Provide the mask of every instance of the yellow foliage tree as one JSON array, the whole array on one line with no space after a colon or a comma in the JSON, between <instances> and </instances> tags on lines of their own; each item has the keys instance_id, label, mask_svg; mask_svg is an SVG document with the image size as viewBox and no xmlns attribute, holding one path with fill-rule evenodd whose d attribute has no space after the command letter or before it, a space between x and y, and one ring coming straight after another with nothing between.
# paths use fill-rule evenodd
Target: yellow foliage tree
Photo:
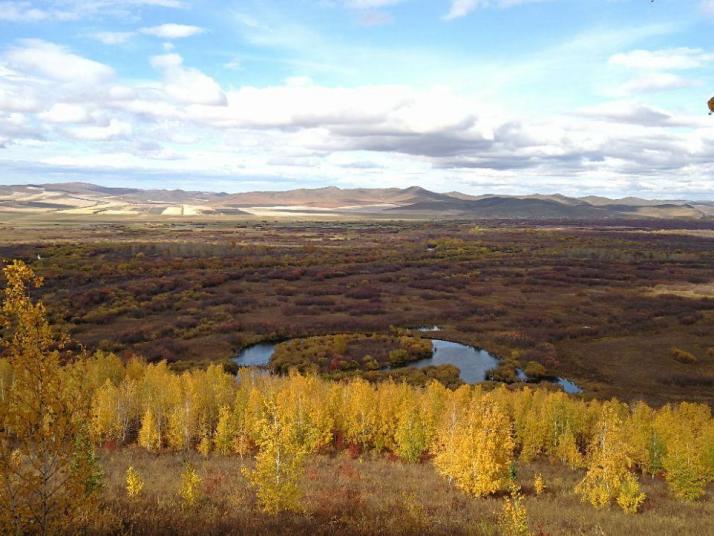
<instances>
[{"instance_id":1,"label":"yellow foliage tree","mask_svg":"<svg viewBox=\"0 0 714 536\"><path fill-rule=\"evenodd\" d=\"M417 405L417 401L413 400L409 400L403 404L399 416L398 426L396 432L396 447L395 451L398 456L404 460L411 463L417 462L428 446L428 438L423 420L421 408Z\"/></svg>"},{"instance_id":2,"label":"yellow foliage tree","mask_svg":"<svg viewBox=\"0 0 714 536\"><path fill-rule=\"evenodd\" d=\"M117 415L119 392L118 388L108 379L105 382L94 394L91 406L92 408L92 434L95 441L98 442L116 438L120 432L120 426L118 422Z\"/></svg>"},{"instance_id":3,"label":"yellow foliage tree","mask_svg":"<svg viewBox=\"0 0 714 536\"><path fill-rule=\"evenodd\" d=\"M573 469L579 468L584 466L584 458L578 447L575 436L571 430L566 430L558 439L557 445L555 451L555 457L560 461Z\"/></svg>"},{"instance_id":4,"label":"yellow foliage tree","mask_svg":"<svg viewBox=\"0 0 714 536\"><path fill-rule=\"evenodd\" d=\"M708 483L714 479L712 468L712 457L714 457L714 435L711 431L711 416L709 408L701 405L683 403L674 409L666 406L657 417L656 427L666 439L665 453L662 459L662 464L667 482L674 496L685 501L694 501L702 496Z\"/></svg>"},{"instance_id":5,"label":"yellow foliage tree","mask_svg":"<svg viewBox=\"0 0 714 536\"><path fill-rule=\"evenodd\" d=\"M149 451L154 452L160 450L161 446L161 438L154 414L151 409L147 409L141 421L141 428L139 434L139 445Z\"/></svg>"},{"instance_id":6,"label":"yellow foliage tree","mask_svg":"<svg viewBox=\"0 0 714 536\"><path fill-rule=\"evenodd\" d=\"M546 489L545 481L541 473L536 473L534 480L534 491L538 496L544 493Z\"/></svg>"},{"instance_id":7,"label":"yellow foliage tree","mask_svg":"<svg viewBox=\"0 0 714 536\"><path fill-rule=\"evenodd\" d=\"M232 452L237 434L234 417L229 407L224 405L219 409L219 419L216 428L216 432L213 440L216 452L222 455L227 455Z\"/></svg>"},{"instance_id":8,"label":"yellow foliage tree","mask_svg":"<svg viewBox=\"0 0 714 536\"><path fill-rule=\"evenodd\" d=\"M530 536L531 532L528 525L527 513L521 495L517 492L513 492L510 497L504 498L504 503L499 522L500 533L504 536Z\"/></svg>"},{"instance_id":9,"label":"yellow foliage tree","mask_svg":"<svg viewBox=\"0 0 714 536\"><path fill-rule=\"evenodd\" d=\"M663 469L663 459L665 451L665 442L661 434L655 427L655 410L640 401L634 407L627 422L628 436L628 442L632 449L633 462L641 469L643 474L648 474L653 477Z\"/></svg>"},{"instance_id":10,"label":"yellow foliage tree","mask_svg":"<svg viewBox=\"0 0 714 536\"><path fill-rule=\"evenodd\" d=\"M6 286L0 318L0 328L3 332L2 350L12 370L3 372L3 377L12 376L12 385L4 386L0 411L0 532L20 534L31 531L46 534L66 530L88 514L94 507L94 496L97 489L93 451L82 433L82 425L89 421L87 406L75 397L68 396L68 385L80 383L72 375L75 371L69 367L64 371L60 364L60 354L67 340L54 332L48 322L45 307L41 302L33 303L28 294L29 288L41 286L41 279L23 262L15 261L4 268Z\"/></svg>"},{"instance_id":11,"label":"yellow foliage tree","mask_svg":"<svg viewBox=\"0 0 714 536\"><path fill-rule=\"evenodd\" d=\"M258 430L257 442L259 449L255 462L255 469L244 473L255 487L260 505L263 511L273 515L284 510L298 511L300 507L301 492L299 481L304 469L305 450L299 439L296 427L288 415L280 411L274 395L269 394L264 403L263 415L257 424Z\"/></svg>"},{"instance_id":12,"label":"yellow foliage tree","mask_svg":"<svg viewBox=\"0 0 714 536\"><path fill-rule=\"evenodd\" d=\"M511 467L514 461L514 441L512 437L511 422L507 414L497 405L487 400L474 400L465 415L458 421L453 429L445 431L444 440L437 452L434 461L437 470L454 481L459 488L475 496L484 496L509 487Z\"/></svg>"},{"instance_id":13,"label":"yellow foliage tree","mask_svg":"<svg viewBox=\"0 0 714 536\"><path fill-rule=\"evenodd\" d=\"M630 471L632 461L626 439L626 432L621 415L622 409L617 403L607 403L603 408L597 431L590 446L588 468L585 477L578 484L575 491L580 495L583 501L589 502L598 509L608 505L615 499L627 513L635 512L645 498L634 475Z\"/></svg>"},{"instance_id":14,"label":"yellow foliage tree","mask_svg":"<svg viewBox=\"0 0 714 536\"><path fill-rule=\"evenodd\" d=\"M211 451L212 442L208 435L204 435L199 442L197 449L200 454L207 458Z\"/></svg>"},{"instance_id":15,"label":"yellow foliage tree","mask_svg":"<svg viewBox=\"0 0 714 536\"><path fill-rule=\"evenodd\" d=\"M143 490L144 486L144 482L139 473L131 466L127 469L126 476L126 489L127 495L131 500L140 496Z\"/></svg>"},{"instance_id":16,"label":"yellow foliage tree","mask_svg":"<svg viewBox=\"0 0 714 536\"><path fill-rule=\"evenodd\" d=\"M189 506L194 506L201 498L201 479L194 467L190 464L187 464L184 469L181 475L181 479L179 491L179 495L183 499L185 504Z\"/></svg>"},{"instance_id":17,"label":"yellow foliage tree","mask_svg":"<svg viewBox=\"0 0 714 536\"><path fill-rule=\"evenodd\" d=\"M369 383L363 380L356 380L345 385L341 407L341 423L347 440L366 449L374 444L375 431L377 424L377 407L374 389Z\"/></svg>"}]
</instances>

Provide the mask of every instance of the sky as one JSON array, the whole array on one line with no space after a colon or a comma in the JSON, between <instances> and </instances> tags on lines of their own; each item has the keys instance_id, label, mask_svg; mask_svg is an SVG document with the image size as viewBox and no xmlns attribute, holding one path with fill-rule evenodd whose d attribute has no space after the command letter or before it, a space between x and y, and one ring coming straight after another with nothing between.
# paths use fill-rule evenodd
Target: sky
<instances>
[{"instance_id":1,"label":"sky","mask_svg":"<svg viewBox=\"0 0 714 536\"><path fill-rule=\"evenodd\" d=\"M708 116L707 102L714 94L714 0L340 0L0 0L0 184L84 181L103 185L233 192L323 187L404 187L417 185L436 191L509 194L552 193L660 198L714 199L714 116Z\"/></svg>"}]
</instances>

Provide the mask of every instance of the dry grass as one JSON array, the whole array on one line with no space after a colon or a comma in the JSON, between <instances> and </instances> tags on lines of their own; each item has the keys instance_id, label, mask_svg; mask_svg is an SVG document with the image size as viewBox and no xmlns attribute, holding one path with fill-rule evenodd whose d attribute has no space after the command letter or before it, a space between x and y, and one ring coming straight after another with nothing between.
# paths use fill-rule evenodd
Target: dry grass
<instances>
[{"instance_id":1,"label":"dry grass","mask_svg":"<svg viewBox=\"0 0 714 536\"><path fill-rule=\"evenodd\" d=\"M650 290L649 294L654 296L665 295L672 295L697 300L707 298L714 298L714 282L707 282L709 283L695 284L690 284L684 283L665 285L658 285Z\"/></svg>"},{"instance_id":2,"label":"dry grass","mask_svg":"<svg viewBox=\"0 0 714 536\"><path fill-rule=\"evenodd\" d=\"M241 467L253 463L233 457L211 457L205 460L192 453L152 455L133 448L102 455L106 471L103 513L97 520L93 532L121 534L400 534L459 534L498 535L498 516L502 506L502 498L473 499L458 491L436 473L430 463L409 465L383 458L352 459L345 452L334 456L317 456L310 459L304 479L304 513L282 513L275 517L263 515L257 508L254 495L241 473ZM534 534L547 535L704 535L714 534L714 502L711 488L704 500L694 504L681 504L669 496L664 482L644 477L642 483L648 499L641 514L628 516L615 507L599 511L579 501L572 490L580 474L545 462L519 469L518 479L523 488L530 527ZM179 476L186 459L194 463L203 481L204 498L195 508L184 507L178 495ZM123 475L131 464L147 481L142 497L133 502L126 498ZM548 490L537 498L532 487L533 477L538 472L543 474Z\"/></svg>"}]
</instances>

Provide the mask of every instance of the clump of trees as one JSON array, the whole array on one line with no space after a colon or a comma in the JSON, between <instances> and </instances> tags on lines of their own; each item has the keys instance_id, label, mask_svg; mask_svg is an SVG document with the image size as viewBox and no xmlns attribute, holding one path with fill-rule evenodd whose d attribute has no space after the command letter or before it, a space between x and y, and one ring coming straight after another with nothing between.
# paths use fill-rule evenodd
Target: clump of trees
<instances>
[{"instance_id":1,"label":"clump of trees","mask_svg":"<svg viewBox=\"0 0 714 536\"><path fill-rule=\"evenodd\" d=\"M397 332L391 335L350 333L294 339L277 345L270 364L272 371L285 374L290 370L297 370L301 372L319 372L326 375L337 375L351 371L370 371L404 366L410 362L431 357L433 352L431 341L418 336Z\"/></svg>"}]
</instances>

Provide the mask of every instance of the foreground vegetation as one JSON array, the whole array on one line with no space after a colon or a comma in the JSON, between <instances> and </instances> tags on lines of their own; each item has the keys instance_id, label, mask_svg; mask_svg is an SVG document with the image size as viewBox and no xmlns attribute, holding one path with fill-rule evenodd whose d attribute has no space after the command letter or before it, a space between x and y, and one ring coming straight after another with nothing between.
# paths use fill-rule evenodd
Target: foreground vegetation
<instances>
[{"instance_id":1,"label":"foreground vegetation","mask_svg":"<svg viewBox=\"0 0 714 536\"><path fill-rule=\"evenodd\" d=\"M643 533L661 522L673 532L698 533L710 526L695 515L711 514L710 484L714 478L714 421L707 405L684 403L654 409L643 403L629 405L618 401L587 401L553 391L462 386L452 391L436 381L421 389L403 383L333 382L292 372L287 377L242 373L238 381L218 364L177 374L164 363L148 364L136 358L125 361L102 351L91 357L63 353L65 341L50 328L43 305L29 300L27 287L41 283L24 263L15 262L4 271L8 283L2 315L4 357L0 362L0 465L0 522L4 532L72 532L85 526L98 532L270 532L292 530L325 532L341 526L345 532L460 532L529 534L546 526L555 533L582 530ZM339 479L370 479L405 474L404 484L384 486L402 495L380 494L380 500L350 484L330 500L319 501L320 494L334 491L334 477L319 481L336 468ZM552 513L554 501L573 502L574 498L607 515L571 517L583 507L561 512L557 522ZM424 489L448 489L437 501L409 488L417 476L430 483ZM674 501L682 502L680 513L663 519L654 506L673 508ZM221 514L233 501L240 506L226 519ZM377 521L354 517L357 512L374 512ZM326 527L321 525L334 502L338 505ZM364 474L351 459L367 460ZM534 514L527 509L541 505L545 511ZM225 488L229 496L216 497ZM451 511L456 519L443 519Z\"/></svg>"},{"instance_id":2,"label":"foreground vegetation","mask_svg":"<svg viewBox=\"0 0 714 536\"><path fill-rule=\"evenodd\" d=\"M165 453L154 455L137 448L102 450L101 458L105 473L105 484L101 496L103 513L96 524L103 529L134 534L347 534L421 535L425 534L502 536L503 496L472 499L436 473L430 463L408 464L368 453L354 458L348 450L307 457L300 486L303 491L300 513L282 512L274 516L264 514L242 469L253 470L252 459L212 454L207 457L194 453ZM554 536L603 535L651 536L656 535L712 535L711 520L714 515L714 501L710 499L684 504L672 497L662 479L643 478L641 484L647 500L639 514L630 516L617 507L598 510L583 502L573 491L582 476L582 472L565 470L558 464L538 461L519 468L517 480L522 487L522 504L527 512L529 529L533 534ZM186 506L180 494L181 476L186 462L193 464L202 481L202 496L196 507ZM132 499L126 495L126 468L132 465L146 482L140 497ZM537 496L533 484L538 473L543 476L547 489Z\"/></svg>"}]
</instances>

